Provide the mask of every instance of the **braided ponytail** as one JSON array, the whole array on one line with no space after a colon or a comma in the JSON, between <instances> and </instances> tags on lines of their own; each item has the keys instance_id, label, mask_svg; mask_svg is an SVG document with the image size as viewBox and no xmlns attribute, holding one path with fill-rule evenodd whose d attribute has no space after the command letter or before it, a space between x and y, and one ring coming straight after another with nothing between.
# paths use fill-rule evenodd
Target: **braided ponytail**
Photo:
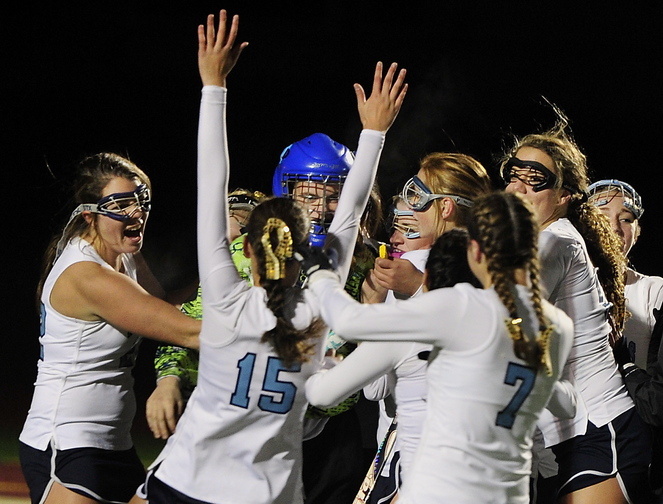
<instances>
[{"instance_id":1,"label":"braided ponytail","mask_svg":"<svg viewBox=\"0 0 663 504\"><path fill-rule=\"evenodd\" d=\"M294 200L286 198L269 198L261 203L252 211L247 224L247 235L257 261L260 284L267 294L267 306L277 319L276 326L262 336L262 342L270 342L279 358L288 366L293 364L306 362L314 346L310 339L321 336L324 323L319 319L314 320L306 329L298 330L291 324L292 313L288 312L287 297L292 288L281 281L285 278L288 265L293 259L293 247L307 243L309 226L308 213L302 205Z\"/></svg>"},{"instance_id":2,"label":"braided ponytail","mask_svg":"<svg viewBox=\"0 0 663 504\"><path fill-rule=\"evenodd\" d=\"M495 291L510 315L505 323L512 340L515 355L537 370L544 369L548 375L552 373L548 342L552 328L543 313L539 280L539 267L537 255L538 227L530 210L522 199L516 195L502 192L494 192L476 200L469 219L468 230L471 239L476 240L486 257L488 271ZM522 329L522 317L518 314L515 275L516 269L523 269L528 272L532 306L538 321L539 333L536 338L529 338Z\"/></svg>"}]
</instances>

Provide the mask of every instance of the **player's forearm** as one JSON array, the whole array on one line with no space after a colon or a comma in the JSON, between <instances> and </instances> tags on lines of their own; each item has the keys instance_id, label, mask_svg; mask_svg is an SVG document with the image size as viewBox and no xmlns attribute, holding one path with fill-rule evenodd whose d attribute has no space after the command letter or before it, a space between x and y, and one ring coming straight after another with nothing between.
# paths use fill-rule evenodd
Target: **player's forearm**
<instances>
[{"instance_id":1,"label":"player's forearm","mask_svg":"<svg viewBox=\"0 0 663 504\"><path fill-rule=\"evenodd\" d=\"M159 346L156 351L154 360L156 375L158 380L167 376L174 376L180 379L180 385L183 390L193 389L197 385L198 363L198 353L192 350L181 347L173 346Z\"/></svg>"}]
</instances>

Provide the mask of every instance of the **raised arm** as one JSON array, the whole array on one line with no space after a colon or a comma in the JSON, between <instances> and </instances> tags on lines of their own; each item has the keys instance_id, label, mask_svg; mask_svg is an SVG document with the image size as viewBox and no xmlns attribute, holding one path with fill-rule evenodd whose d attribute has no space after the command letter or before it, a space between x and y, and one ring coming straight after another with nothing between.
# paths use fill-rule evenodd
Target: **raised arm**
<instances>
[{"instance_id":1,"label":"raised arm","mask_svg":"<svg viewBox=\"0 0 663 504\"><path fill-rule=\"evenodd\" d=\"M400 111L408 86L404 82L406 72L403 68L397 73L397 64L392 64L383 79L383 64L378 62L375 69L371 95L367 100L364 90L360 84L354 84L360 118L364 129L361 133L354 163L349 173L343 188L337 209L334 216L324 248L334 247L337 251L339 259L338 271L342 281L346 280L349 271L355 242L357 238L361 216L367 203L375 178L385 135Z\"/></svg>"},{"instance_id":2,"label":"raised arm","mask_svg":"<svg viewBox=\"0 0 663 504\"><path fill-rule=\"evenodd\" d=\"M238 16L234 16L229 27L226 13L223 9L219 15L219 23L217 32L213 15L208 16L206 26L198 26L198 65L203 86L200 110L198 137L198 222L197 229L199 270L204 302L212 302L224 296L240 279L229 252L227 195L228 191L229 167L225 119L226 87L227 77L247 43L236 44L239 21ZM209 279L213 273L215 277L214 282Z\"/></svg>"}]
</instances>

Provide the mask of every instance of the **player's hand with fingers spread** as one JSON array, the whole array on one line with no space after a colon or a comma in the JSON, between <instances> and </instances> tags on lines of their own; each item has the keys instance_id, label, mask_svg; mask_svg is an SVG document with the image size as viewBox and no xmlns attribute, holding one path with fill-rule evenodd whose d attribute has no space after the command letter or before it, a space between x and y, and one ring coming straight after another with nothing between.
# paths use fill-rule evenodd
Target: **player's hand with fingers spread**
<instances>
[{"instance_id":1,"label":"player's hand with fingers spread","mask_svg":"<svg viewBox=\"0 0 663 504\"><path fill-rule=\"evenodd\" d=\"M178 420L182 413L184 405L179 385L179 378L172 376L168 376L159 380L155 389L146 402L146 417L149 427L156 439L166 439L175 432L175 428Z\"/></svg>"},{"instance_id":2,"label":"player's hand with fingers spread","mask_svg":"<svg viewBox=\"0 0 663 504\"><path fill-rule=\"evenodd\" d=\"M227 24L227 14L225 10L220 10L218 32L215 28L215 21L213 13L208 16L206 25L198 25L198 66L203 85L226 86L226 78L236 63L243 49L247 46L249 42L236 43L239 25L239 16L233 16L229 30Z\"/></svg>"},{"instance_id":3,"label":"player's hand with fingers spread","mask_svg":"<svg viewBox=\"0 0 663 504\"><path fill-rule=\"evenodd\" d=\"M398 65L392 62L383 80L383 62L378 62L376 66L373 81L373 85L370 97L367 100L364 90L360 84L354 84L360 118L364 128L385 132L391 127L399 112L409 86L405 82L406 69L401 69L396 76Z\"/></svg>"}]
</instances>

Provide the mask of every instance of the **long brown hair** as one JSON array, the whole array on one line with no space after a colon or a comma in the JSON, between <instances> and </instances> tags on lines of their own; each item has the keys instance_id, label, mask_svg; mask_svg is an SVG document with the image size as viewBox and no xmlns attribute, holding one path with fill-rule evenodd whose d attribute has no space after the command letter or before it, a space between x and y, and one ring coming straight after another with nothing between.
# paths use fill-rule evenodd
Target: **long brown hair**
<instances>
[{"instance_id":1,"label":"long brown hair","mask_svg":"<svg viewBox=\"0 0 663 504\"><path fill-rule=\"evenodd\" d=\"M471 210L467 229L470 238L477 241L482 251L486 256L488 270L494 289L509 313L509 318L505 322L513 341L514 354L536 369L545 368L547 372L551 372L549 367L548 338L550 324L543 312L539 274L538 247L538 228L531 210L526 202L519 196L499 191L478 198ZM528 272L530 293L532 306L538 320L539 334L536 338L529 338L522 329L522 318L518 313L516 302L515 269L523 269Z\"/></svg>"},{"instance_id":2,"label":"long brown hair","mask_svg":"<svg viewBox=\"0 0 663 504\"><path fill-rule=\"evenodd\" d=\"M137 180L151 188L150 178L137 166L127 158L113 153L103 152L83 158L77 166L77 174L73 189L73 199L76 206L86 203L94 203L101 199L103 190L113 178L120 177L129 180ZM58 243L66 244L73 238L84 235L89 232L90 225L80 213L69 220L65 225L62 231L52 238L42 259L42 270L37 289L37 302L39 303L44 284L56 258ZM93 220L97 216L93 214Z\"/></svg>"},{"instance_id":3,"label":"long brown hair","mask_svg":"<svg viewBox=\"0 0 663 504\"><path fill-rule=\"evenodd\" d=\"M609 221L601 211L587 201L587 192L589 184L587 159L568 131L569 121L558 108L554 107L558 117L555 125L550 129L542 133L529 134L516 141L503 159L503 164L519 150L524 147L535 148L547 154L552 160L558 177L557 188L565 187L571 195L566 216L584 238L591 261L598 269L598 277L607 299L612 304L611 313L611 323L614 331L621 331L627 316L624 288L624 279L627 266L627 260L623 253L621 240L613 231Z\"/></svg>"},{"instance_id":4,"label":"long brown hair","mask_svg":"<svg viewBox=\"0 0 663 504\"><path fill-rule=\"evenodd\" d=\"M293 259L291 251L295 248L307 244L310 225L307 209L300 203L290 198L268 198L259 204L250 215L247 225L247 236L257 263L261 286L267 293L267 305L277 319L277 325L262 336L262 342L270 342L278 356L288 366L297 363L306 362L314 346L310 339L321 335L324 324L320 319L314 319L306 329L298 330L291 324L292 315L286 302L288 291L296 288L285 285L282 279L282 274ZM277 269L281 274L275 275Z\"/></svg>"}]
</instances>

